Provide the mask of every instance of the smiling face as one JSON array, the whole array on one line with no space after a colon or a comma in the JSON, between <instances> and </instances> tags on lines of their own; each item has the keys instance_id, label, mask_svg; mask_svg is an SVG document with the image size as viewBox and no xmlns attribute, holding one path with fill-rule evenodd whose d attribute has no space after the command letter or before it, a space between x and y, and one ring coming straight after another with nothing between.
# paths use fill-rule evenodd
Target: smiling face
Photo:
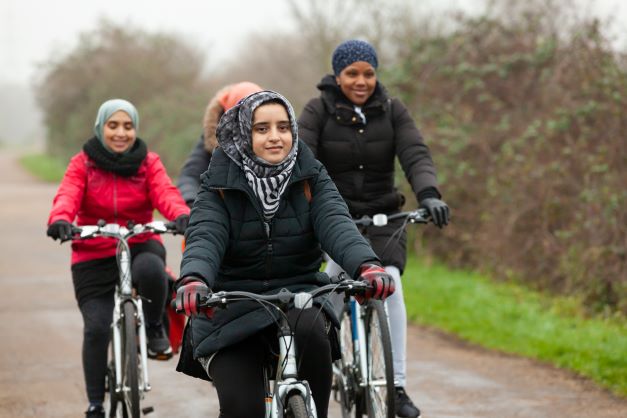
<instances>
[{"instance_id":1,"label":"smiling face","mask_svg":"<svg viewBox=\"0 0 627 418\"><path fill-rule=\"evenodd\" d=\"M252 148L255 155L272 164L277 164L283 161L289 153L292 147L293 141L291 126L288 114L284 106L278 103L267 103L256 108L253 115L252 136Z\"/></svg>"},{"instance_id":2,"label":"smiling face","mask_svg":"<svg viewBox=\"0 0 627 418\"><path fill-rule=\"evenodd\" d=\"M104 144L112 151L116 153L122 153L130 149L133 145L136 139L136 131L130 116L125 112L120 110L112 114L110 118L105 122L103 129L103 136Z\"/></svg>"},{"instance_id":3,"label":"smiling face","mask_svg":"<svg viewBox=\"0 0 627 418\"><path fill-rule=\"evenodd\" d=\"M354 104L360 106L364 104L373 93L375 89L377 80L375 68L370 64L364 61L357 61L344 68L336 78L336 80L343 94Z\"/></svg>"}]
</instances>

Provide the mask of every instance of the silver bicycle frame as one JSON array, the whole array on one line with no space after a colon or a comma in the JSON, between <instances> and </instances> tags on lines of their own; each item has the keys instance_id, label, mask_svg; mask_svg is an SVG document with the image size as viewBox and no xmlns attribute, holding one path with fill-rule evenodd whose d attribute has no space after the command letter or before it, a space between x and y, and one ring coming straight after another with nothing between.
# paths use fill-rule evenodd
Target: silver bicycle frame
<instances>
[{"instance_id":1,"label":"silver bicycle frame","mask_svg":"<svg viewBox=\"0 0 627 418\"><path fill-rule=\"evenodd\" d=\"M281 328L278 332L279 336L279 341L280 353L277 365L277 373L272 393L272 403L266 402L266 418L283 418L283 409L286 404L287 399L287 395L293 392L299 392L304 398L309 410L309 418L317 418L317 414L315 405L309 385L307 381L297 379L297 369L296 356L297 350L295 342L285 318L281 319ZM298 309L304 309L311 306L312 297L307 293L302 293L295 296L295 304Z\"/></svg>"},{"instance_id":2,"label":"silver bicycle frame","mask_svg":"<svg viewBox=\"0 0 627 418\"><path fill-rule=\"evenodd\" d=\"M141 298L137 297L132 297L132 283L130 257L130 249L126 240L120 239L118 248L119 272L120 281L116 287L113 318L112 325L112 338L113 352L116 375L116 384L115 389L117 394L123 390L122 383L122 368L121 325L122 319L121 304L122 300L131 300L135 306L135 311L137 315L139 344L142 379L140 389L143 393L151 390L148 373L147 348L147 339ZM120 235L124 235L125 228L120 227Z\"/></svg>"}]
</instances>

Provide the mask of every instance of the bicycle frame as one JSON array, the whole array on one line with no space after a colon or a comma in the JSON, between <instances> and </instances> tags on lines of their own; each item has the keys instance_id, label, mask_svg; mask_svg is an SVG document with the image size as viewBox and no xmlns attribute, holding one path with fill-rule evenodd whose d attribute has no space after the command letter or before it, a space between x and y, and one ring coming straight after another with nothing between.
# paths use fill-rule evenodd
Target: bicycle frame
<instances>
[{"instance_id":1,"label":"bicycle frame","mask_svg":"<svg viewBox=\"0 0 627 418\"><path fill-rule=\"evenodd\" d=\"M116 288L114 303L114 307L113 320L111 325L112 331L112 340L114 360L116 371L116 393L123 391L122 382L122 356L121 341L122 315L121 308L126 300L131 300L135 306L135 312L137 317L140 357L142 377L140 391L147 392L151 390L148 373L148 367L146 326L144 318L141 298L132 294L132 284L130 254L130 248L125 238L120 236L118 243L117 259L118 263L120 280Z\"/></svg>"},{"instance_id":2,"label":"bicycle frame","mask_svg":"<svg viewBox=\"0 0 627 418\"><path fill-rule=\"evenodd\" d=\"M353 341L354 354L355 358L359 359L359 363L360 385L362 388L368 386L368 376L366 337L363 319L364 312L361 307L354 298L351 298L349 302L351 319L351 333Z\"/></svg>"},{"instance_id":3,"label":"bicycle frame","mask_svg":"<svg viewBox=\"0 0 627 418\"><path fill-rule=\"evenodd\" d=\"M277 373L273 387L271 389L269 380L266 383L266 418L275 418L284 417L282 412L287 400L287 395L296 392L300 393L305 400L311 418L317 418L317 412L308 382L297 379L296 348L294 338L286 318L282 316L281 326L278 333L280 353L277 365ZM268 398L272 399L269 404Z\"/></svg>"}]
</instances>

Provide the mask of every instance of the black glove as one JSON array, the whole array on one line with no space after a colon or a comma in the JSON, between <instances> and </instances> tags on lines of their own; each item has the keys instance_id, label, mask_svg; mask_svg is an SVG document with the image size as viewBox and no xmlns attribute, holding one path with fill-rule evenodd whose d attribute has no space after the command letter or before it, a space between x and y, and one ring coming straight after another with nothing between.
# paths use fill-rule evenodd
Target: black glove
<instances>
[{"instance_id":1,"label":"black glove","mask_svg":"<svg viewBox=\"0 0 627 418\"><path fill-rule=\"evenodd\" d=\"M189 221L189 215L179 215L174 221L175 225L176 233L180 234L184 234L187 228Z\"/></svg>"},{"instance_id":2,"label":"black glove","mask_svg":"<svg viewBox=\"0 0 627 418\"><path fill-rule=\"evenodd\" d=\"M435 225L441 228L449 223L450 216L450 212L449 208L447 204L441 200L436 198L426 198L420 202L420 206L427 209Z\"/></svg>"},{"instance_id":3,"label":"black glove","mask_svg":"<svg viewBox=\"0 0 627 418\"><path fill-rule=\"evenodd\" d=\"M70 240L72 237L72 224L64 220L58 220L49 225L47 231L47 236L51 237L54 240L60 240L60 242L64 242Z\"/></svg>"}]
</instances>

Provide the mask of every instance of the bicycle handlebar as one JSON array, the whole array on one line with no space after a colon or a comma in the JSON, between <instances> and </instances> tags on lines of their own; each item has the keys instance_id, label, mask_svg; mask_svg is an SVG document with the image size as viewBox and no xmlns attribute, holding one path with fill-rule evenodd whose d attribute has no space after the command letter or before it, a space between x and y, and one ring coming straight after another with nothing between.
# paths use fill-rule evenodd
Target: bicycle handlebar
<instances>
[{"instance_id":1,"label":"bicycle handlebar","mask_svg":"<svg viewBox=\"0 0 627 418\"><path fill-rule=\"evenodd\" d=\"M121 239L127 239L133 236L150 232L158 234L171 233L176 234L176 228L174 222L153 221L145 224L131 224L127 227L114 223L107 224L104 220L100 220L97 225L91 225L73 226L72 231L73 235L72 240L80 240L92 238L99 236L109 237Z\"/></svg>"},{"instance_id":2,"label":"bicycle handlebar","mask_svg":"<svg viewBox=\"0 0 627 418\"><path fill-rule=\"evenodd\" d=\"M231 302L246 299L276 303L286 305L293 301L296 307L300 309L305 309L311 307L314 297L333 292L339 293L343 292L349 295L359 294L364 292L371 286L367 283L359 280L345 279L338 283L333 283L308 291L304 291L295 293L283 288L277 294L266 295L243 291L219 291L211 294L200 300L199 306L208 308L221 307L225 307Z\"/></svg>"},{"instance_id":3,"label":"bicycle handlebar","mask_svg":"<svg viewBox=\"0 0 627 418\"><path fill-rule=\"evenodd\" d=\"M421 223L425 224L432 220L431 219L427 210L423 208L416 209L418 210L402 212L390 215L382 214L376 214L371 217L365 215L361 218L353 220L356 225L364 226L368 226L372 225L377 226L383 226L387 225L388 221L401 218L406 218L411 223Z\"/></svg>"}]
</instances>

